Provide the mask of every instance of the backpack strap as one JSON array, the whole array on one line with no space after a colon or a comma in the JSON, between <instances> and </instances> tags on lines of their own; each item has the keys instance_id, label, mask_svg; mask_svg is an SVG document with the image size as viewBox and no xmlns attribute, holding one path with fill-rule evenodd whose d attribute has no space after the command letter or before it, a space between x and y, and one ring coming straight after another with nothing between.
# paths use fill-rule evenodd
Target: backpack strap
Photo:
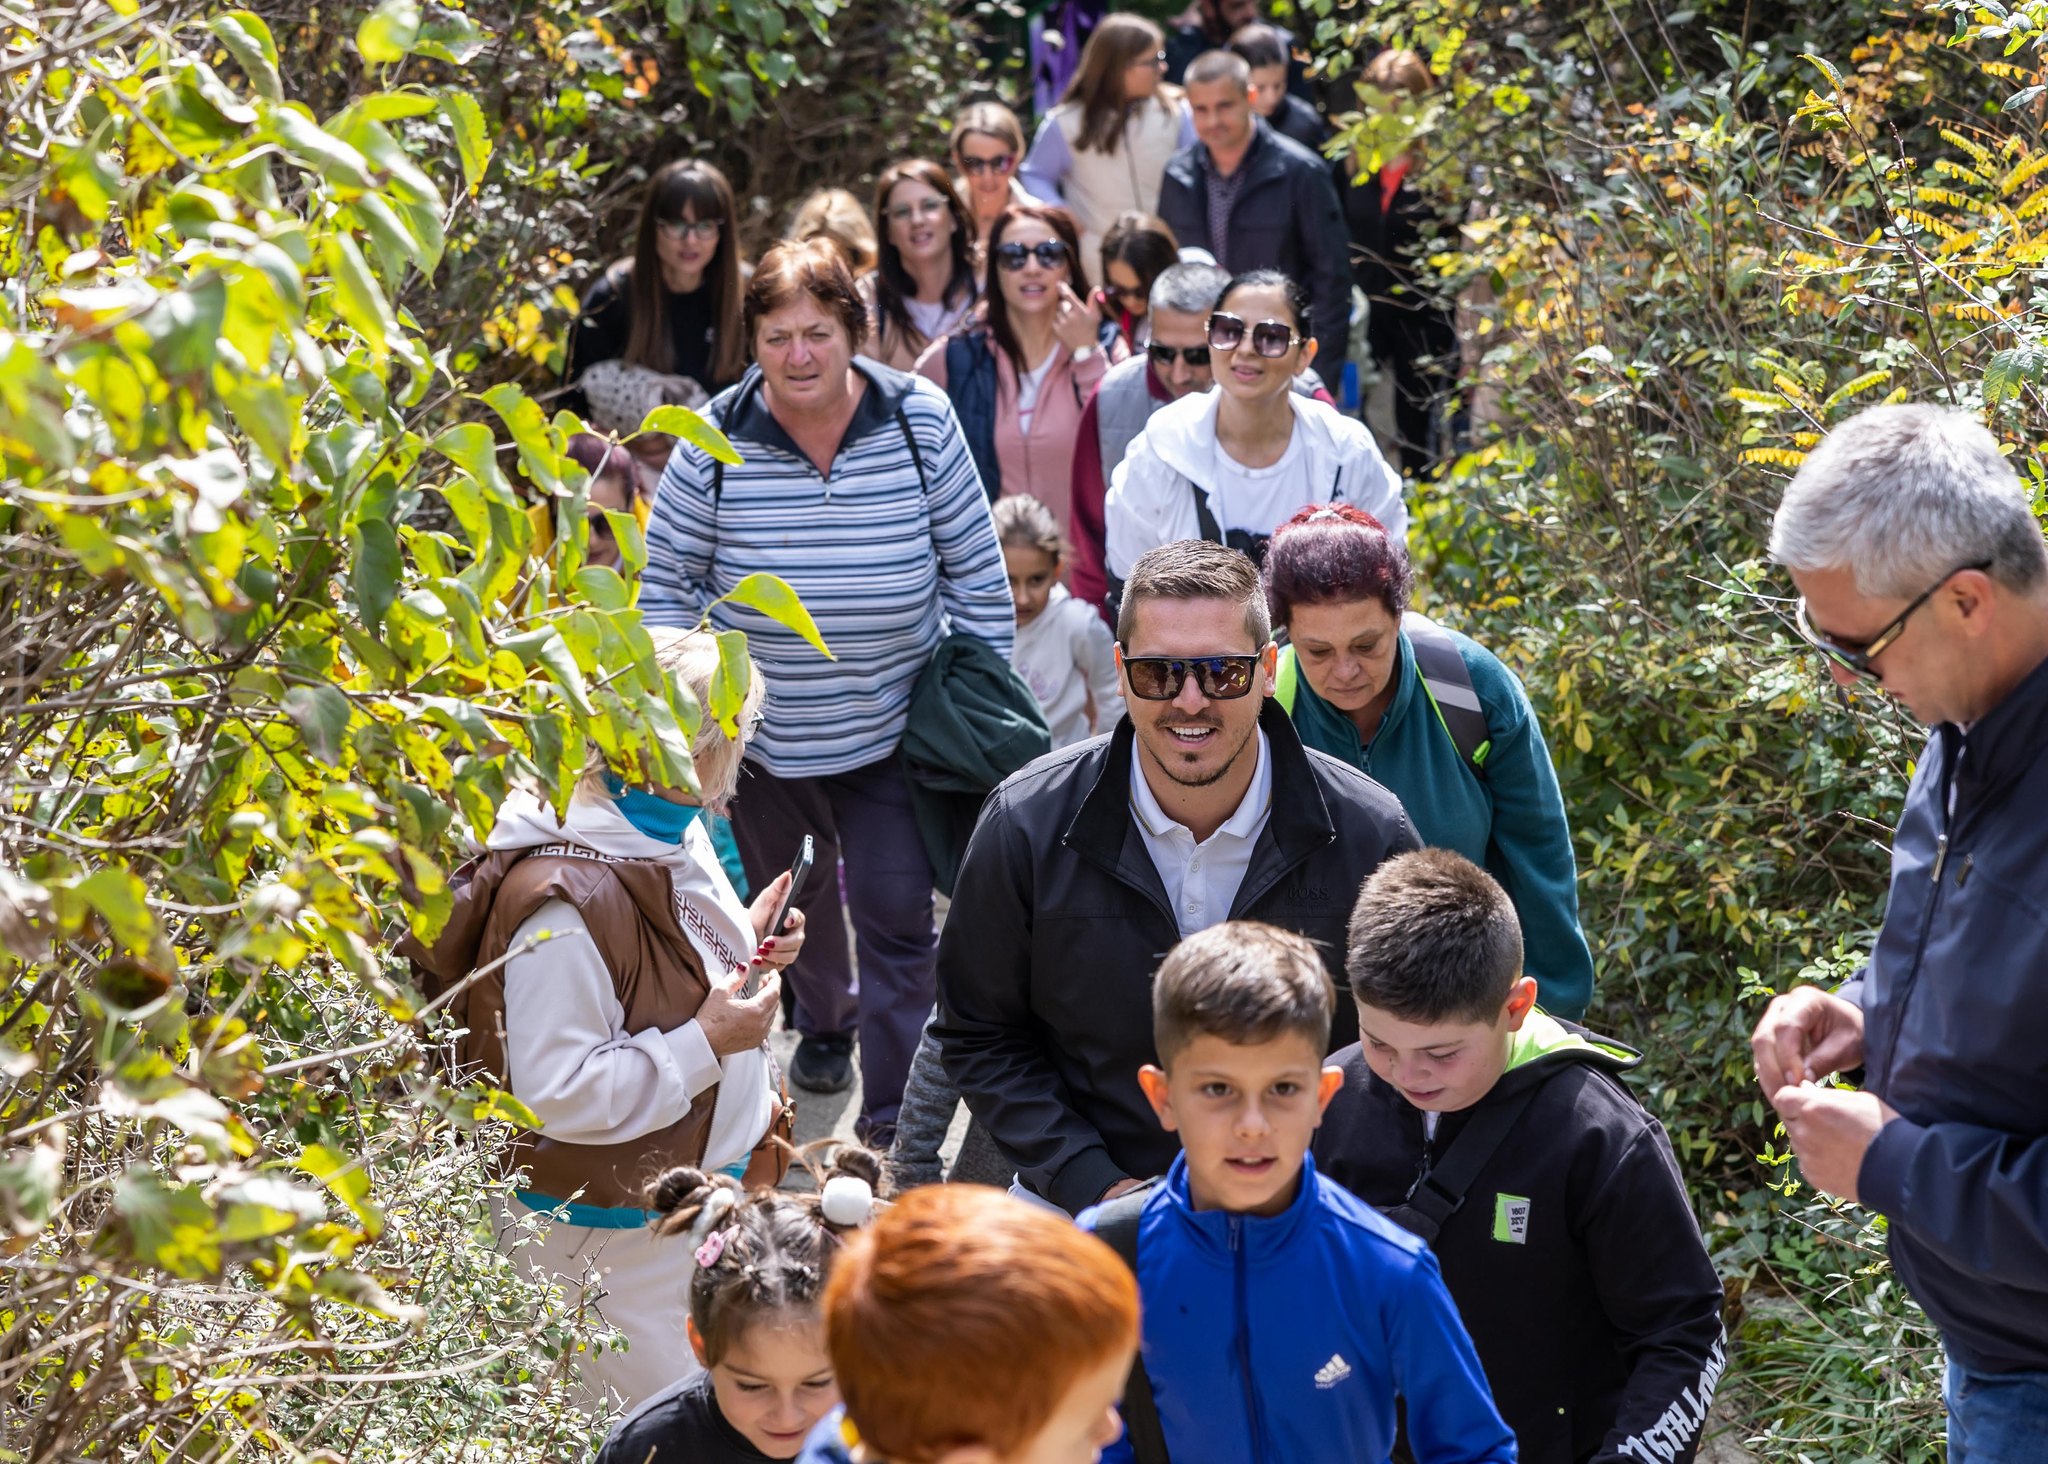
<instances>
[{"instance_id":1,"label":"backpack strap","mask_svg":"<svg viewBox=\"0 0 2048 1464\"><path fill-rule=\"evenodd\" d=\"M1426 616L1410 610L1402 616L1402 629L1407 635L1414 652L1416 671L1437 718L1464 761L1478 777L1485 778L1484 765L1491 748L1491 734L1469 670L1452 635Z\"/></svg>"},{"instance_id":2,"label":"backpack strap","mask_svg":"<svg viewBox=\"0 0 2048 1464\"><path fill-rule=\"evenodd\" d=\"M1297 654L1294 647L1290 644L1282 647L1276 667L1274 698L1291 717L1298 697L1300 674Z\"/></svg>"},{"instance_id":3,"label":"backpack strap","mask_svg":"<svg viewBox=\"0 0 2048 1464\"><path fill-rule=\"evenodd\" d=\"M929 485L921 453L916 442L913 431L900 400L894 415L908 450L919 482L921 493L928 496Z\"/></svg>"},{"instance_id":4,"label":"backpack strap","mask_svg":"<svg viewBox=\"0 0 2048 1464\"><path fill-rule=\"evenodd\" d=\"M1142 1347L1133 1360L1121 1408L1136 1464L1170 1464L1169 1457L1150 1379L1145 1369ZM1138 1273L1138 1247L1140 1219L1149 1200L1162 1182L1156 1178L1097 1207L1094 1233L1115 1251L1135 1277Z\"/></svg>"},{"instance_id":5,"label":"backpack strap","mask_svg":"<svg viewBox=\"0 0 2048 1464\"><path fill-rule=\"evenodd\" d=\"M1385 1215L1433 1245L1444 1223L1464 1205L1467 1194L1543 1085L1539 1080L1503 1102L1481 1106L1452 1141L1446 1153L1419 1176L1402 1204L1383 1208Z\"/></svg>"},{"instance_id":6,"label":"backpack strap","mask_svg":"<svg viewBox=\"0 0 2048 1464\"><path fill-rule=\"evenodd\" d=\"M1186 479L1187 487L1192 499L1197 522L1197 534L1199 538L1220 544L1226 542L1224 534L1208 503L1208 493L1192 479Z\"/></svg>"},{"instance_id":7,"label":"backpack strap","mask_svg":"<svg viewBox=\"0 0 2048 1464\"><path fill-rule=\"evenodd\" d=\"M740 389L735 391L722 410L714 414L716 425L721 434L727 434L729 426L748 390L747 386L743 385ZM712 462L711 494L714 510L721 500L725 463L714 456Z\"/></svg>"}]
</instances>

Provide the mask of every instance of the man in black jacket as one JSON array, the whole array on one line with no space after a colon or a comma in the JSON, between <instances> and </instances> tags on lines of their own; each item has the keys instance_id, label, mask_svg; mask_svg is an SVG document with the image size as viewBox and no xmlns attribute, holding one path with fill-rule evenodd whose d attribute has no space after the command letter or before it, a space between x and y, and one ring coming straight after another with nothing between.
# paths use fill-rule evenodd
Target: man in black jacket
<instances>
[{"instance_id":1,"label":"man in black jacket","mask_svg":"<svg viewBox=\"0 0 2048 1464\"><path fill-rule=\"evenodd\" d=\"M1843 686L1874 682L1936 731L1915 769L1895 838L1886 917L1867 966L1836 994L1801 986L1772 1002L1752 1039L1759 1081L1782 1119L1808 1182L1885 1214L1894 1268L1940 1330L1947 1354L1950 1464L2039 1460L2048 1430L2048 1068L2036 1024L2048 999L2048 905L2040 893L2048 846L2048 555L2027 494L1993 436L1971 416L1926 404L1874 407L1836 428L1800 468L1776 516L1770 548L1802 593L1796 624ZM1859 1089L1819 1085L1829 1074L1861 1069Z\"/></svg>"},{"instance_id":2,"label":"man in black jacket","mask_svg":"<svg viewBox=\"0 0 2048 1464\"><path fill-rule=\"evenodd\" d=\"M1302 747L1284 713L1268 702L1276 653L1257 572L1243 555L1206 541L1181 541L1142 555L1126 583L1117 632L1128 714L1113 733L1049 755L1009 778L989 798L963 861L939 950L939 1016L933 1027L947 1073L1031 1192L1073 1213L1169 1167L1178 1143L1159 1126L1137 1082L1138 1068L1152 1061L1151 973L1181 936L1228 919L1259 919L1315 940L1341 990L1344 925L1352 892L1385 858L1419 844L1396 798L1354 768ZM1353 1040L1348 1021L1332 1042Z\"/></svg>"},{"instance_id":3,"label":"man in black jacket","mask_svg":"<svg viewBox=\"0 0 2048 1464\"><path fill-rule=\"evenodd\" d=\"M1198 139L1169 161L1162 183L1158 212L1183 247L1205 248L1233 275L1257 268L1274 268L1301 284L1310 297L1318 344L1316 369L1326 382L1338 382L1348 347L1352 280L1349 262L1349 236L1329 166L1313 152L1277 132L1254 113L1250 96L1250 70L1244 58L1226 50L1200 56L1187 71L1187 95Z\"/></svg>"}]
</instances>

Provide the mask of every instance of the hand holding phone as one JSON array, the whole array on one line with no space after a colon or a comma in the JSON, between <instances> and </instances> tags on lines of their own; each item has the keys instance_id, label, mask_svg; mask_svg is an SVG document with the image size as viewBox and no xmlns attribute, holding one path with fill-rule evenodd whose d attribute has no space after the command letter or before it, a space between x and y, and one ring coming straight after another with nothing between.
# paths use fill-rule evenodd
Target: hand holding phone
<instances>
[{"instance_id":1,"label":"hand holding phone","mask_svg":"<svg viewBox=\"0 0 2048 1464\"><path fill-rule=\"evenodd\" d=\"M808 877L814 858L814 839L806 833L788 873L788 882L774 916L767 927L766 940L783 933L798 892ZM742 991L742 997L750 997L758 990L762 976L756 961L756 969L750 971Z\"/></svg>"}]
</instances>

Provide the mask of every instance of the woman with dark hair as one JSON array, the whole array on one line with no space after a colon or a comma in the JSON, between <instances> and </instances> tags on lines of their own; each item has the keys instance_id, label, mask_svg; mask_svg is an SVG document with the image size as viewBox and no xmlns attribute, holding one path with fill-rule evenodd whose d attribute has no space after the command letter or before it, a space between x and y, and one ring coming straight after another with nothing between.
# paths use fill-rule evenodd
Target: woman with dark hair
<instances>
[{"instance_id":1,"label":"woman with dark hair","mask_svg":"<svg viewBox=\"0 0 2048 1464\"><path fill-rule=\"evenodd\" d=\"M623 436L636 432L647 411L666 401L695 405L738 378L745 366L745 345L740 335L741 267L733 192L723 173L710 163L683 159L663 166L651 179L639 219L634 254L611 265L590 290L570 334L563 384L573 390L566 403L606 430Z\"/></svg>"},{"instance_id":2,"label":"woman with dark hair","mask_svg":"<svg viewBox=\"0 0 2048 1464\"><path fill-rule=\"evenodd\" d=\"M1102 286L1096 297L1103 316L1116 324L1121 336L1133 350L1142 350L1150 343L1149 297L1156 278L1179 261L1178 246L1172 230L1155 216L1133 211L1118 215L1106 231L1101 244Z\"/></svg>"},{"instance_id":3,"label":"woman with dark hair","mask_svg":"<svg viewBox=\"0 0 2048 1464\"><path fill-rule=\"evenodd\" d=\"M949 394L991 501L1004 493L1030 493L1052 509L1064 532L1068 524L1074 444L1087 398L1112 364L1128 355L1120 336L1083 300L1077 266L1079 242L1073 219L1062 209L1033 205L1008 209L992 230L983 321L930 345L915 367Z\"/></svg>"},{"instance_id":4,"label":"woman with dark hair","mask_svg":"<svg viewBox=\"0 0 2048 1464\"><path fill-rule=\"evenodd\" d=\"M715 629L745 631L750 652L776 687L774 714L750 749L732 820L751 884L764 886L789 867L805 835L814 838L815 870L796 899L817 939L789 974L800 1041L789 1070L797 1085L825 1093L850 1087L856 1031L864 1092L856 1132L879 1148L890 1142L910 1061L935 998L934 876L899 753L915 687L947 627L1009 658L1015 614L989 509L951 405L931 383L856 354L867 334L868 316L840 249L823 239L777 244L764 255L748 285L743 325L758 364L707 409L742 460L722 465L692 442L679 445L659 486L639 604L648 625L695 626L708 611ZM827 659L792 628L727 596L751 574L780 575L801 600L836 659ZM858 950L858 991L845 935L850 914ZM844 842L844 913L839 873Z\"/></svg>"},{"instance_id":5,"label":"woman with dark hair","mask_svg":"<svg viewBox=\"0 0 2048 1464\"><path fill-rule=\"evenodd\" d=\"M909 371L926 347L958 326L978 297L974 224L948 173L937 163L914 159L897 161L883 171L877 183L874 208L881 227L877 268L859 284L868 305L872 338L871 357L898 370Z\"/></svg>"},{"instance_id":6,"label":"woman with dark hair","mask_svg":"<svg viewBox=\"0 0 2048 1464\"><path fill-rule=\"evenodd\" d=\"M950 149L959 189L975 221L975 243L983 247L996 220L1007 207L1040 202L1025 189L1017 176L1026 151L1023 129L1013 110L996 100L969 103L954 115Z\"/></svg>"},{"instance_id":7,"label":"woman with dark hair","mask_svg":"<svg viewBox=\"0 0 2048 1464\"><path fill-rule=\"evenodd\" d=\"M1206 334L1217 391L1183 396L1154 411L1114 472L1105 503L1105 558L1111 579L1121 582L1141 554L1166 543L1198 538L1226 543L1260 560L1271 533L1304 503L1347 502L1372 512L1398 535L1407 525L1400 478L1385 462L1365 425L1294 389L1297 377L1314 363L1317 352L1307 295L1300 285L1275 270L1255 270L1232 277L1207 320Z\"/></svg>"},{"instance_id":8,"label":"woman with dark hair","mask_svg":"<svg viewBox=\"0 0 2048 1464\"><path fill-rule=\"evenodd\" d=\"M1408 608L1413 578L1405 547L1375 517L1344 503L1302 509L1274 534L1262 571L1273 625L1289 635L1276 674L1276 697L1292 716L1304 744L1358 767L1396 794L1425 843L1457 851L1495 875L1514 902L1523 928L1527 973L1537 980L1544 1010L1575 1020L1583 1015L1592 993L1592 960L1579 921L1571 831L1545 740L1520 680L1486 649Z\"/></svg>"},{"instance_id":9,"label":"woman with dark hair","mask_svg":"<svg viewBox=\"0 0 2048 1464\"><path fill-rule=\"evenodd\" d=\"M649 516L652 494L641 492L639 466L626 448L594 434L580 433L571 436L565 455L583 467L589 475L585 512L587 531L586 562L593 566L617 568L622 558L608 513L630 514L644 532ZM536 553L546 553L545 547L536 544Z\"/></svg>"},{"instance_id":10,"label":"woman with dark hair","mask_svg":"<svg viewBox=\"0 0 2048 1464\"><path fill-rule=\"evenodd\" d=\"M1023 185L1038 198L1068 207L1080 228L1085 278L1101 282L1100 252L1103 234L1112 220L1124 212L1156 213L1165 167L1176 152L1196 141L1191 115L1180 88L1163 84L1164 35L1155 23L1140 16L1113 12L1099 22L1087 42L1079 67L1061 99L1042 124L1023 167Z\"/></svg>"}]
</instances>

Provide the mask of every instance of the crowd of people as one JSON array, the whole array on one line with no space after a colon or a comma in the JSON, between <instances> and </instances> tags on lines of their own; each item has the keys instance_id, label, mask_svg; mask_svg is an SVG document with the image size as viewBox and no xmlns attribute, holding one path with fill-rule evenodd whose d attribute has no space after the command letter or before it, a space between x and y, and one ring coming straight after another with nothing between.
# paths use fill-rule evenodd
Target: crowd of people
<instances>
[{"instance_id":1,"label":"crowd of people","mask_svg":"<svg viewBox=\"0 0 2048 1464\"><path fill-rule=\"evenodd\" d=\"M646 529L638 602L663 672L708 695L721 632L744 631L750 662L742 715L699 728L687 770L592 761L564 816L527 793L509 799L421 972L460 991L464 1062L497 1075L543 1124L519 1140L503 1238L572 1287L601 1274L603 1315L630 1345L581 1360L590 1398L629 1406L601 1460L1030 1464L1090 1460L1690 1461L1727 1359L1718 1284L1669 1141L1623 1079L1641 1055L1581 1024L1595 995L1567 810L1530 697L1494 653L1414 609L1408 502L1447 443L1449 316L1415 287L1413 157L1362 180L1314 152L1328 128L1298 89L1298 49L1244 0L1207 0L1177 28L1108 16L1036 136L992 100L959 111L948 160L900 159L879 172L870 209L841 189L805 200L785 237L742 265L731 187L708 162L672 163L651 179L632 254L593 285L570 341L566 397L597 431L571 444L590 477L591 558L615 564L622 514ZM2016 1018L2024 993L1956 987L1985 941L2045 944L2020 868L2041 842L2022 810L2048 650L2048 550L1995 443L1956 415L1890 407L1840 428L1788 493L1772 548L1805 592L1797 625L1840 677L1879 679L1943 732L1916 777L1888 930L1859 984L1781 998L1757 1032L1758 1075L1818 1186L1883 1204L1901 1267L1948 1341L1958 1460L2003 1461L2048 1408L1993 1385L2048 1364L2044 1084ZM1364 338L1395 386L1393 456L1328 390L1351 345L1354 292L1369 297ZM859 1074L858 1143L802 1157L812 1188L789 1191L791 1090L845 1091ZM738 453L636 435L647 405L698 405ZM763 572L795 589L832 655L730 593ZM1423 58L1389 51L1367 67L1382 92L1432 87ZM2006 1045L1988 1071L1956 1033L1990 1020ZM764 1043L782 1013L799 1038L785 1078ZM950 1172L938 1156L963 1101L973 1122ZM1863 1093L1822 1085L1863 1064Z\"/></svg>"}]
</instances>

